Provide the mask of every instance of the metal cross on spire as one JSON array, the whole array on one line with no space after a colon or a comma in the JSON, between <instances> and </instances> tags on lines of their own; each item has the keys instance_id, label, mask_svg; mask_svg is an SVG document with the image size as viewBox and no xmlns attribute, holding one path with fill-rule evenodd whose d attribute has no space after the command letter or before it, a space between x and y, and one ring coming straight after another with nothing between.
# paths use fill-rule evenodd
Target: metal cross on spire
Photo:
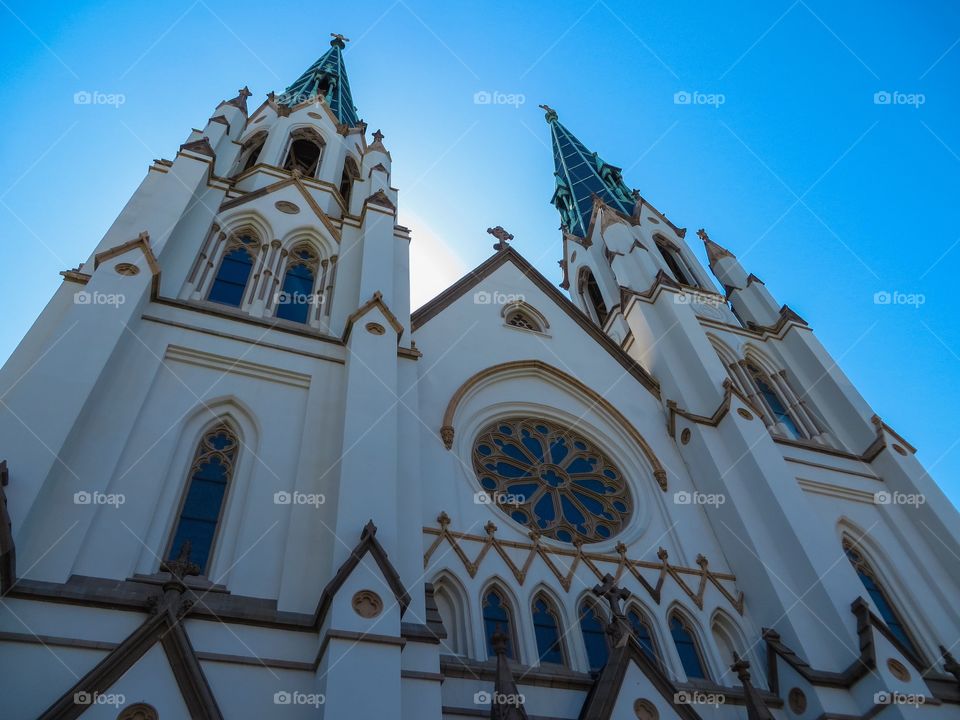
<instances>
[{"instance_id":1,"label":"metal cross on spire","mask_svg":"<svg viewBox=\"0 0 960 720\"><path fill-rule=\"evenodd\" d=\"M338 33L330 33L331 37L335 39L330 44L340 44L341 47L345 47L345 43L351 41L343 35Z\"/></svg>"}]
</instances>

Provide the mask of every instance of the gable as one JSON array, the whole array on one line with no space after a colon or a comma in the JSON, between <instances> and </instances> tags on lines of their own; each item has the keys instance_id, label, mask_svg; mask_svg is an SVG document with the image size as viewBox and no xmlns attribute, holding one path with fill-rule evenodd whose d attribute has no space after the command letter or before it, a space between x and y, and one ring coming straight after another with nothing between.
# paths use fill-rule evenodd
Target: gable
<instances>
[{"instance_id":1,"label":"gable","mask_svg":"<svg viewBox=\"0 0 960 720\"><path fill-rule=\"evenodd\" d=\"M412 314L411 322L414 332L445 312L455 304L463 304L465 298L477 306L498 304L516 295L522 295L521 299L535 307L550 319L554 315L566 317L579 327L584 336L583 341L590 340L597 350L604 352L620 365L623 370L659 399L659 385L655 379L614 342L541 274L510 246L490 258ZM525 293L531 293L538 301L525 297Z\"/></svg>"}]
</instances>

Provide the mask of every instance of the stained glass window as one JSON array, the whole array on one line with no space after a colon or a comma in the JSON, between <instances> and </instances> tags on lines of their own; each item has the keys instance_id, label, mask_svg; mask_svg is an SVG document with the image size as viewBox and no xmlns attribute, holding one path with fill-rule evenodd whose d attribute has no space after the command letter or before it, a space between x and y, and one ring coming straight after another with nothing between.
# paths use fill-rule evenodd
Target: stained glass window
<instances>
[{"instance_id":1,"label":"stained glass window","mask_svg":"<svg viewBox=\"0 0 960 720\"><path fill-rule=\"evenodd\" d=\"M706 679L706 674L697 643L693 633L679 615L675 614L671 616L669 625L672 638L681 661L682 666L688 678Z\"/></svg>"},{"instance_id":2,"label":"stained glass window","mask_svg":"<svg viewBox=\"0 0 960 720\"><path fill-rule=\"evenodd\" d=\"M587 653L590 670L595 671L600 670L607 662L609 650L603 618L600 612L594 604L584 600L580 608L580 625Z\"/></svg>"},{"instance_id":3,"label":"stained glass window","mask_svg":"<svg viewBox=\"0 0 960 720\"><path fill-rule=\"evenodd\" d=\"M474 444L473 463L480 485L493 502L516 521L534 528L540 534L568 543L578 539L588 542L602 541L612 537L624 527L631 513L631 499L622 473L594 444L578 434L549 421L533 418L513 418L492 423L481 432Z\"/></svg>"},{"instance_id":4,"label":"stained glass window","mask_svg":"<svg viewBox=\"0 0 960 720\"><path fill-rule=\"evenodd\" d=\"M316 268L318 261L318 257L310 248L301 247L291 251L290 260L284 278L281 292L278 298L276 317L301 323L306 323L311 309L318 300L313 294Z\"/></svg>"},{"instance_id":5,"label":"stained glass window","mask_svg":"<svg viewBox=\"0 0 960 720\"><path fill-rule=\"evenodd\" d=\"M243 235L232 240L227 244L217 273L208 295L210 301L237 307L241 305L253 264L253 254L257 248L257 243L251 236Z\"/></svg>"},{"instance_id":6,"label":"stained glass window","mask_svg":"<svg viewBox=\"0 0 960 720\"><path fill-rule=\"evenodd\" d=\"M844 540L844 549L848 559L853 566L861 582L873 601L886 625L894 636L916 657L920 657L916 648L898 614L883 588L877 580L875 573L859 551L849 541Z\"/></svg>"},{"instance_id":7,"label":"stained glass window","mask_svg":"<svg viewBox=\"0 0 960 720\"><path fill-rule=\"evenodd\" d=\"M533 606L533 621L540 663L548 663L563 664L564 660L559 625L556 612L552 604L543 597L539 595L535 600Z\"/></svg>"},{"instance_id":8,"label":"stained glass window","mask_svg":"<svg viewBox=\"0 0 960 720\"><path fill-rule=\"evenodd\" d=\"M627 614L628 621L645 655L651 660L655 662L659 662L652 628L648 620L635 608L631 608Z\"/></svg>"},{"instance_id":9,"label":"stained glass window","mask_svg":"<svg viewBox=\"0 0 960 720\"><path fill-rule=\"evenodd\" d=\"M803 437L789 412L783 403L780 396L770 385L765 374L755 365L748 362L746 366L759 392L768 406L774 417L774 421L783 424L794 437Z\"/></svg>"},{"instance_id":10,"label":"stained glass window","mask_svg":"<svg viewBox=\"0 0 960 720\"><path fill-rule=\"evenodd\" d=\"M199 565L201 574L205 574L221 513L223 502L235 463L238 446L237 438L227 425L221 424L204 435L199 443L190 472L190 478L182 508L169 550L168 559L177 559L185 542L190 541L190 561Z\"/></svg>"},{"instance_id":11,"label":"stained glass window","mask_svg":"<svg viewBox=\"0 0 960 720\"><path fill-rule=\"evenodd\" d=\"M499 632L504 634L508 639L507 643L506 656L511 659L515 659L512 622L512 616L508 602L498 589L490 589L483 600L483 618L488 657L494 658L496 654L492 640L495 633Z\"/></svg>"}]
</instances>

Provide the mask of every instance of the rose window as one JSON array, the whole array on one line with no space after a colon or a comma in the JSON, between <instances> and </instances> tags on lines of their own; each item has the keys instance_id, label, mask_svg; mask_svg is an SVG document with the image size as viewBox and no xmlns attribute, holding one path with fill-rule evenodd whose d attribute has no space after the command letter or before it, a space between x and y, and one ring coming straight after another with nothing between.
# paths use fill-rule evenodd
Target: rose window
<instances>
[{"instance_id":1,"label":"rose window","mask_svg":"<svg viewBox=\"0 0 960 720\"><path fill-rule=\"evenodd\" d=\"M572 542L578 538L586 542L597 542L611 537L623 528L631 514L631 500L623 475L595 444L574 432L548 421L532 418L512 418L499 421L484 428L475 441L473 453L474 468L487 499L519 522L529 526L541 534L565 542Z\"/></svg>"}]
</instances>

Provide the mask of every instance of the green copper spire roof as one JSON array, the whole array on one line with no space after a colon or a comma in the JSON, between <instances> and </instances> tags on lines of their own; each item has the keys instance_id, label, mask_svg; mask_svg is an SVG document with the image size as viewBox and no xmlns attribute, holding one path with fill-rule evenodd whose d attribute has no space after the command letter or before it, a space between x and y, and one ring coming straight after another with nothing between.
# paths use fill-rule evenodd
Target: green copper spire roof
<instances>
[{"instance_id":1,"label":"green copper spire roof","mask_svg":"<svg viewBox=\"0 0 960 720\"><path fill-rule=\"evenodd\" d=\"M585 238L588 230L595 195L608 205L628 216L632 215L635 204L633 193L623 182L620 169L603 161L597 154L591 152L566 128L560 123L556 112L547 106L541 105L546 112L546 119L551 128L553 150L555 165L556 189L551 201L561 214L562 225L570 232Z\"/></svg>"},{"instance_id":2,"label":"green copper spire roof","mask_svg":"<svg viewBox=\"0 0 960 720\"><path fill-rule=\"evenodd\" d=\"M290 107L319 96L324 97L328 105L340 122L352 127L358 124L359 120L353 101L342 54L347 38L332 32L331 48L309 68L276 99L280 103Z\"/></svg>"}]
</instances>

